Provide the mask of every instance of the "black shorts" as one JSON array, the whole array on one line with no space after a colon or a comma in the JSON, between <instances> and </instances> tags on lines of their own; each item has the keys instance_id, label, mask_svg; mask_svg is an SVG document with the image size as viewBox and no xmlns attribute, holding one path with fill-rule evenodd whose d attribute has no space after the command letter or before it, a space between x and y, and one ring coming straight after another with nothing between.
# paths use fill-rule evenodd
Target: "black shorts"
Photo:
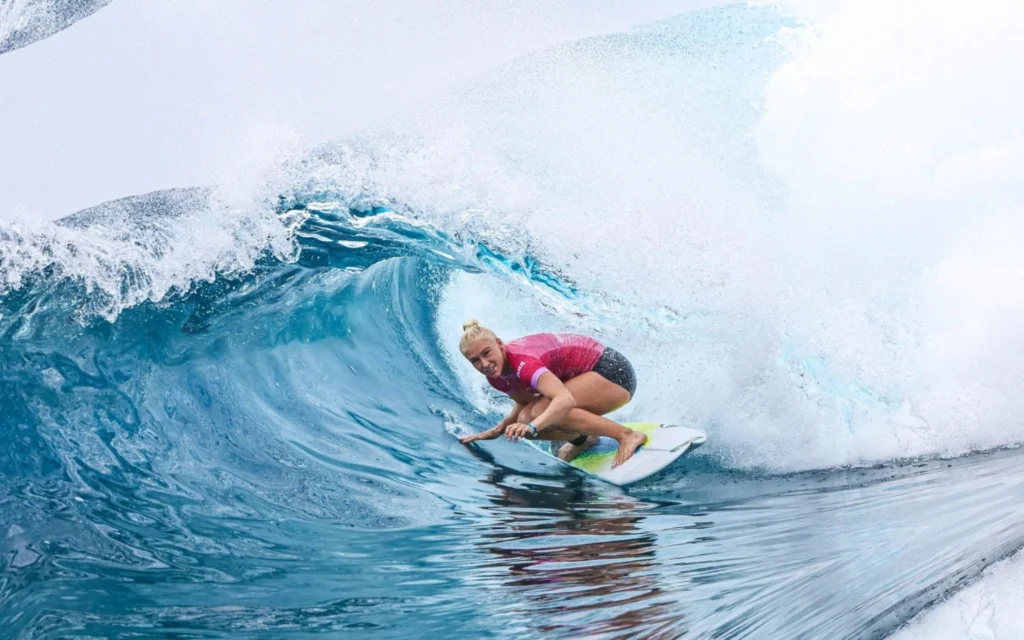
<instances>
[{"instance_id":1,"label":"black shorts","mask_svg":"<svg viewBox=\"0 0 1024 640\"><path fill-rule=\"evenodd\" d=\"M606 347L603 353L592 370L611 382L625 388L630 394L631 398L635 393L637 382L636 374L631 364L625 356L611 348Z\"/></svg>"}]
</instances>

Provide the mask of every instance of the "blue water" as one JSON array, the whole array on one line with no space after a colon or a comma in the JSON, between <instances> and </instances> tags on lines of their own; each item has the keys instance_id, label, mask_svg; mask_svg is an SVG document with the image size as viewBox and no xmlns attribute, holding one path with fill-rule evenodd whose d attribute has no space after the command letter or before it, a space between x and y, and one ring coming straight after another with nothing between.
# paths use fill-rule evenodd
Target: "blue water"
<instances>
[{"instance_id":1,"label":"blue water","mask_svg":"<svg viewBox=\"0 0 1024 640\"><path fill-rule=\"evenodd\" d=\"M301 253L294 263L266 258L247 276L205 284L160 304L140 303L115 319L72 320L89 295L74 281L44 276L2 301L3 433L0 521L4 523L0 619L8 637L311 637L324 632L358 632L361 637L400 638L457 634L464 637L880 637L1024 541L1024 457L1015 449L971 456L772 477L729 470L699 452L651 480L623 491L555 465L528 447L496 442L471 451L459 446L446 425L456 421L482 426L494 421L460 398L458 379L441 353L434 317L439 293L454 270L474 269L482 279L525 268L488 271L498 253L474 248L487 259L461 263L429 250L456 249L449 241L371 208L310 214L299 230ZM103 219L101 210L68 222L87 226ZM337 242L367 241L358 251Z\"/></svg>"},{"instance_id":2,"label":"blue water","mask_svg":"<svg viewBox=\"0 0 1024 640\"><path fill-rule=\"evenodd\" d=\"M372 138L309 151L250 199L232 200L214 187L169 190L103 204L50 225L0 224L0 638L436 638L881 638L1024 544L1024 453L1011 444L950 457L946 440L972 441L970 422L953 434L906 420L889 432L871 429L903 400L894 382L828 342L843 331L807 336L791 318L814 313L814 305L757 305L763 274L793 276L760 254L732 264L742 230L785 253L790 245L771 235L785 197L748 156L763 76L779 60L770 35L790 23L765 11L732 8L587 43L505 69L507 98L490 102L486 78L472 89L497 111L449 136L425 130L421 162ZM641 368L635 419L685 419L709 431L709 443L660 474L623 490L594 480L523 446L499 440L466 449L456 435L491 426L504 406L472 385L451 351L458 329L449 318L496 292L507 297L489 312L496 321L579 322L621 342ZM611 79L654 94L642 155L627 144L601 160L626 158L610 178L573 155L573 127L515 79L539 69L577 79ZM721 182L757 186L774 217L751 216L744 227L691 213L721 201L696 198L659 209L647 193L713 192ZM548 223L579 213L565 198L609 185L599 198L623 194L621 227L584 243ZM541 207L547 188L563 199L539 216L526 204L504 219L500 196ZM875 306L866 313L895 344L901 338ZM644 250L615 244L648 224ZM633 161L647 173L634 185L620 180ZM543 146L550 131L567 132L556 153ZM695 165L656 163L685 153L700 157ZM533 176L531 201L511 188ZM678 124L695 144L676 148L679 134ZM457 139L454 152L428 139Z\"/></svg>"}]
</instances>

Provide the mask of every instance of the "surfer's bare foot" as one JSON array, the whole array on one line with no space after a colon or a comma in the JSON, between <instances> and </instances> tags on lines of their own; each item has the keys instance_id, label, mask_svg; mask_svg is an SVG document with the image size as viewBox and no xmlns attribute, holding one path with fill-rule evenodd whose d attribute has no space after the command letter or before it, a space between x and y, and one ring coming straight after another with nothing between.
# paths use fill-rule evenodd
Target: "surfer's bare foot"
<instances>
[{"instance_id":1,"label":"surfer's bare foot","mask_svg":"<svg viewBox=\"0 0 1024 640\"><path fill-rule=\"evenodd\" d=\"M636 431L632 431L620 441L617 453L612 466L614 468L620 465L632 457L637 448L646 443L647 439L647 435L641 432Z\"/></svg>"},{"instance_id":2,"label":"surfer's bare foot","mask_svg":"<svg viewBox=\"0 0 1024 640\"><path fill-rule=\"evenodd\" d=\"M567 441L557 452L557 457L564 461L569 462L598 443L599 438L595 436L588 436L585 442L580 445L574 445Z\"/></svg>"}]
</instances>

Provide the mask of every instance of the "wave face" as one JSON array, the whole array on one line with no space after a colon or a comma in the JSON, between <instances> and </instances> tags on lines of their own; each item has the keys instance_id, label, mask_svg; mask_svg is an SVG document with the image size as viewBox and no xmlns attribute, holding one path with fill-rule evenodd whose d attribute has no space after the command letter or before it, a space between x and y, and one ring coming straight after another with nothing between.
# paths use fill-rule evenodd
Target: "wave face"
<instances>
[{"instance_id":1,"label":"wave face","mask_svg":"<svg viewBox=\"0 0 1024 640\"><path fill-rule=\"evenodd\" d=\"M0 54L23 47L48 37L70 26L79 20L88 16L109 4L111 0L7 0L0 8Z\"/></svg>"},{"instance_id":2,"label":"wave face","mask_svg":"<svg viewBox=\"0 0 1024 640\"><path fill-rule=\"evenodd\" d=\"M861 24L839 9L821 14L817 30L768 8L724 7L558 48L516 62L380 131L272 161L264 175L235 184L160 192L111 202L47 225L16 223L0 226L0 551L8 564L0 585L0 624L16 637L191 635L274 637L345 631L383 637L507 637L881 637L1024 542L1020 521L1020 423L1019 240L1014 180L970 167L1014 167L1014 138L994 148L990 130L949 130L925 118L913 132L867 108L837 113L860 76L824 73L839 60L875 64L877 52L842 47ZM619 417L687 422L708 430L710 442L686 464L626 493L567 474L528 449L500 442L467 452L452 437L490 425L503 407L457 355L458 328L466 317L477 317L506 337L541 330L585 331L626 353L638 367L641 391ZM883 131L899 157L878 159L864 137ZM859 178L855 194L840 188L851 174Z\"/></svg>"}]
</instances>

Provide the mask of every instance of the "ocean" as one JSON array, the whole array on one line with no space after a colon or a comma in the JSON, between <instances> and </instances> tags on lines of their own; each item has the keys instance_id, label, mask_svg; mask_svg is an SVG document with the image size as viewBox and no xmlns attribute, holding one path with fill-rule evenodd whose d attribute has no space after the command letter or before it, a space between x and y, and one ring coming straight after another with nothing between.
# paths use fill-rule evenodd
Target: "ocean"
<instances>
[{"instance_id":1,"label":"ocean","mask_svg":"<svg viewBox=\"0 0 1024 640\"><path fill-rule=\"evenodd\" d=\"M121 197L54 220L0 220L0 636L14 638L414 637L621 638L882 638L896 632L1024 546L1024 427L1021 398L1024 304L1020 186L1022 98L1005 83L1021 56L1013 29L1022 12L994 3L966 16L953 5L923 16L905 3L792 3L707 7L621 31L579 39L521 56L357 134L275 152L242 177ZM467 449L456 438L493 426L509 407L458 354L461 324L475 317L508 339L539 331L587 332L629 357L639 373L637 397L613 417L685 424L706 431L709 443L649 480L620 489L561 466L529 447L498 440Z\"/></svg>"}]
</instances>

